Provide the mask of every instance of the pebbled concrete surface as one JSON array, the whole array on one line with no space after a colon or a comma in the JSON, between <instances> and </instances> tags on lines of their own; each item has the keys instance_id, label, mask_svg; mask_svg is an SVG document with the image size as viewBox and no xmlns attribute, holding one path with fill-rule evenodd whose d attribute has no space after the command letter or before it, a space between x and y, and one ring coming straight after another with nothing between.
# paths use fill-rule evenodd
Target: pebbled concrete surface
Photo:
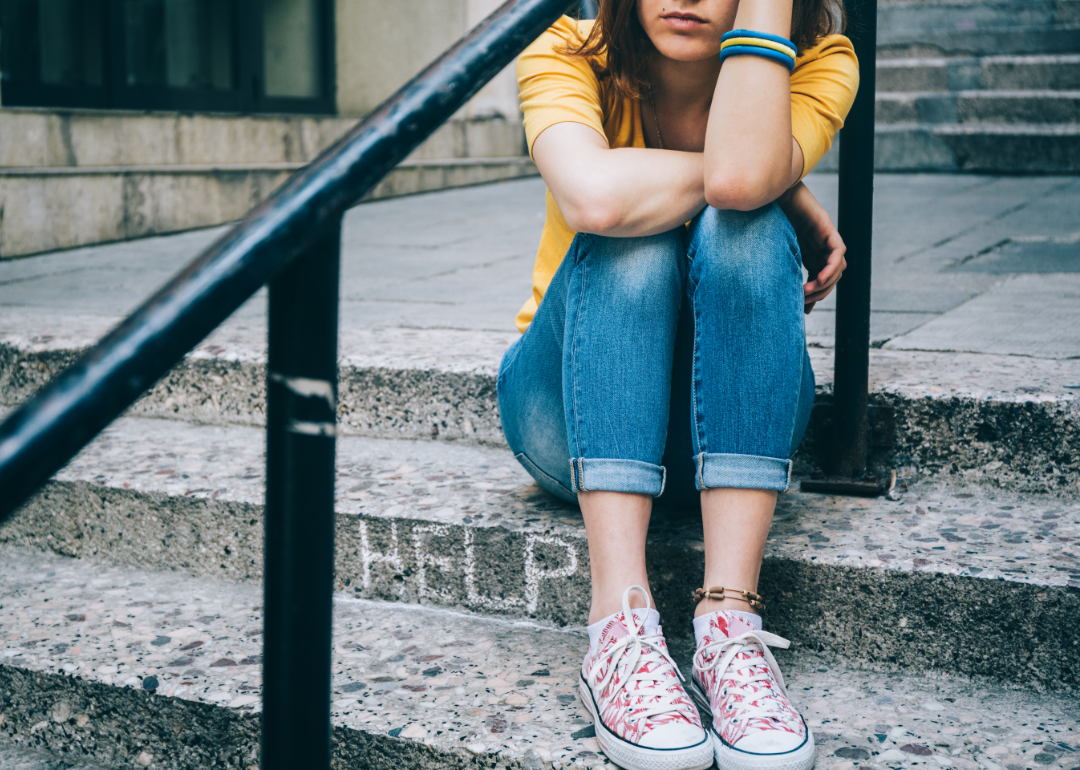
<instances>
[{"instance_id":1,"label":"pebbled concrete surface","mask_svg":"<svg viewBox=\"0 0 1080 770\"><path fill-rule=\"evenodd\" d=\"M896 501L836 498L792 492L781 497L767 549L762 585L774 626L801 643L879 665L991 675L1052 689L1080 687L1080 660L1074 642L1080 610L1080 507L1072 500L995 492L979 485L942 487L917 483ZM589 606L588 553L579 511L540 491L506 450L430 442L342 438L338 446L337 589L353 596L463 608L475 612L531 618L562 627L583 623ZM0 532L0 539L66 555L244 582L260 580L262 563L263 435L256 429L193 426L157 420L126 419L111 427ZM653 518L649 558L659 607L666 612L684 612L703 571L701 520L695 510L660 509ZM688 629L672 631L674 644Z\"/></svg>"},{"instance_id":2,"label":"pebbled concrete surface","mask_svg":"<svg viewBox=\"0 0 1080 770\"><path fill-rule=\"evenodd\" d=\"M1012 356L894 350L890 348L870 351L871 404L886 409L875 437L873 464L883 473L895 467L914 477L957 477L1007 489L1075 495L1080 487L1080 360L1051 360ZM341 433L382 438L432 439L505 446L498 417L495 378L498 361L516 333L436 329L347 329L342 335L338 420ZM131 408L131 414L221 424L262 425L265 412L265 359L259 330L250 322L238 322L216 332ZM51 323L56 335L35 334L40 317L0 313L0 379L0 398L17 404L73 359L76 352L107 327L97 317L71 317ZM830 432L832 350L811 346L811 357L818 379L818 406L803 446L800 471L811 472L821 439Z\"/></svg>"},{"instance_id":3,"label":"pebbled concrete surface","mask_svg":"<svg viewBox=\"0 0 1080 770\"><path fill-rule=\"evenodd\" d=\"M257 730L261 688L259 624L262 595L256 586L222 586L221 581L128 569L4 548L0 565L0 714L0 744L39 748L61 757L118 765L163 768L247 768L258 763ZM332 681L335 767L521 768L610 766L591 735L589 719L574 698L576 671L588 640L584 634L422 608L340 599L336 601ZM1074 698L1023 692L982 679L875 673L800 646L779 654L791 696L818 737L818 768L845 770L855 762L868 767L913 768L927 764L970 770L1047 765L1069 770L1080 747L1080 715ZM665 627L689 624L689 608L682 615L665 614Z\"/></svg>"},{"instance_id":4,"label":"pebbled concrete surface","mask_svg":"<svg viewBox=\"0 0 1080 770\"><path fill-rule=\"evenodd\" d=\"M0 747L0 770L105 770L97 766L92 766L80 761L74 762L55 758L49 755L36 752L17 749Z\"/></svg>"},{"instance_id":5,"label":"pebbled concrete surface","mask_svg":"<svg viewBox=\"0 0 1080 770\"><path fill-rule=\"evenodd\" d=\"M991 352L1040 358L1074 358L1080 348L1080 276L1063 272L1044 275L1023 275L994 288L951 312L934 320L901 339L888 343L891 349ZM1080 242L1062 245L1071 252L1072 260L1080 271ZM984 320L992 314L1000 322L988 328Z\"/></svg>"}]
</instances>

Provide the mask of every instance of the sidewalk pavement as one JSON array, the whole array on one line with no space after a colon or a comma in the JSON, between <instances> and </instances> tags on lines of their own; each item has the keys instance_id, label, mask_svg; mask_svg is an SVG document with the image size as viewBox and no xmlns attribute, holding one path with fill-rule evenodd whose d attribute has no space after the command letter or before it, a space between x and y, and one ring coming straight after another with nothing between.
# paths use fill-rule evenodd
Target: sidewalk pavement
<instances>
[{"instance_id":1,"label":"sidewalk pavement","mask_svg":"<svg viewBox=\"0 0 1080 770\"><path fill-rule=\"evenodd\" d=\"M872 345L897 350L956 351L1055 359L1080 358L1080 177L1004 177L957 175L878 175L876 183ZM343 239L342 328L414 327L512 332L515 312L529 294L532 264L543 220L544 186L537 178L374 202L357 207L346 215ZM42 317L42 334L57 315L119 317L132 309L225 229L215 229L67 251L0 263L0 309ZM830 297L807 319L810 346L832 347L835 299ZM835 217L836 175L813 174L807 182ZM263 324L265 297L261 292L234 317L246 324Z\"/></svg>"}]
</instances>

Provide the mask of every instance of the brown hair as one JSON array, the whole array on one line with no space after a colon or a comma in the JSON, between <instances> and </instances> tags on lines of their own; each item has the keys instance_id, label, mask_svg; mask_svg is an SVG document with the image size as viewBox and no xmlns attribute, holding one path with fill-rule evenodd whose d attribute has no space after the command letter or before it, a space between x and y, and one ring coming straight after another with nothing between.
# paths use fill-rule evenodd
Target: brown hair
<instances>
[{"instance_id":1,"label":"brown hair","mask_svg":"<svg viewBox=\"0 0 1080 770\"><path fill-rule=\"evenodd\" d=\"M600 0L597 18L588 36L577 45L568 44L566 52L572 55L587 57L600 80L606 85L606 96L610 99L626 98L637 99L649 91L648 68L648 56L654 49L637 16L637 0ZM846 17L841 0L793 0L791 38L800 52L814 45L818 39L834 32L843 32L846 26ZM597 57L606 53L606 63L601 66Z\"/></svg>"}]
</instances>

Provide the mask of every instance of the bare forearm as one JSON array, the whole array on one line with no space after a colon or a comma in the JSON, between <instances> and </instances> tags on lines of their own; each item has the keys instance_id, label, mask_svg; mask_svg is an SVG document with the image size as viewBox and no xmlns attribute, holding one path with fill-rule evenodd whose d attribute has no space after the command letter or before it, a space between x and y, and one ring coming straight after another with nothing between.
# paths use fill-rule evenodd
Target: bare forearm
<instances>
[{"instance_id":1,"label":"bare forearm","mask_svg":"<svg viewBox=\"0 0 1080 770\"><path fill-rule=\"evenodd\" d=\"M795 149L792 139L789 72L783 65L762 57L745 55L727 58L718 79L708 126L705 149L705 190L710 204L720 208L754 209L773 201L797 179L802 166L793 162ZM792 0L756 0L740 3L734 27L789 37Z\"/></svg>"},{"instance_id":2,"label":"bare forearm","mask_svg":"<svg viewBox=\"0 0 1080 770\"><path fill-rule=\"evenodd\" d=\"M816 200L802 181L789 188L775 200L785 214L791 219L801 202L808 199Z\"/></svg>"},{"instance_id":3,"label":"bare forearm","mask_svg":"<svg viewBox=\"0 0 1080 770\"><path fill-rule=\"evenodd\" d=\"M590 128L571 123L552 125L534 143L534 158L568 225L576 231L615 237L643 236L668 231L688 221L705 207L702 154L638 148L608 149L605 139Z\"/></svg>"},{"instance_id":4,"label":"bare forearm","mask_svg":"<svg viewBox=\"0 0 1080 770\"><path fill-rule=\"evenodd\" d=\"M666 232L692 219L706 206L704 191L702 154L637 148L607 150L598 162L599 177L603 179L603 191L598 191L592 207L602 215L595 221L586 223L584 231L611 237L634 237Z\"/></svg>"}]
</instances>

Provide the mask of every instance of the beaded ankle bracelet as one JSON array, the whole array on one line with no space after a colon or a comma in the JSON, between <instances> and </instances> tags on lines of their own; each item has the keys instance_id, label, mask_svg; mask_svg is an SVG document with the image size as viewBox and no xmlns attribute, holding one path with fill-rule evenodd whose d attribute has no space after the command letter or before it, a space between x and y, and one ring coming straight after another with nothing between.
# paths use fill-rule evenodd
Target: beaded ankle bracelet
<instances>
[{"instance_id":1,"label":"beaded ankle bracelet","mask_svg":"<svg viewBox=\"0 0 1080 770\"><path fill-rule=\"evenodd\" d=\"M695 590L693 598L695 603L700 603L704 598L721 600L725 598L740 599L744 600L753 608L759 612L765 612L765 607L762 597L758 594L751 591L735 589L727 589L723 587L713 587L709 588L700 588ZM728 595L730 591L734 596Z\"/></svg>"}]
</instances>

